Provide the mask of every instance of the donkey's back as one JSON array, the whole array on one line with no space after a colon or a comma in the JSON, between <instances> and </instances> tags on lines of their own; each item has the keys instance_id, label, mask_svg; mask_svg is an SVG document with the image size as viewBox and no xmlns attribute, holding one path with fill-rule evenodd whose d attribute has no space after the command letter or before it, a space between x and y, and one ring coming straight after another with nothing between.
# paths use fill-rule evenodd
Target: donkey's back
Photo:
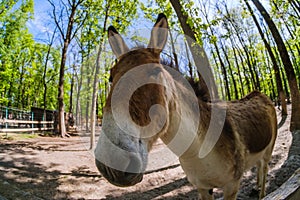
<instances>
[{"instance_id":1,"label":"donkey's back","mask_svg":"<svg viewBox=\"0 0 300 200\"><path fill-rule=\"evenodd\" d=\"M258 153L262 151L268 147L274 145L277 133L277 121L276 112L274 106L269 98L263 94L257 91L252 92L242 99L237 101L233 101L228 104L227 114L232 120L233 125L235 130L240 136L250 154Z\"/></svg>"}]
</instances>

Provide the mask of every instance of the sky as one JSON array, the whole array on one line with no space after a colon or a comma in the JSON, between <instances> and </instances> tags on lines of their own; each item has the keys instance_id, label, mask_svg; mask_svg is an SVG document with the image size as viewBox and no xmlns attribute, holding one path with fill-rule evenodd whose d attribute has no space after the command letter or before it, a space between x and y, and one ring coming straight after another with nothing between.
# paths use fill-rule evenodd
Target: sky
<instances>
[{"instance_id":1,"label":"sky","mask_svg":"<svg viewBox=\"0 0 300 200\"><path fill-rule=\"evenodd\" d=\"M27 22L27 25L29 29L30 33L32 33L36 41L43 42L43 40L48 40L48 36L47 33L51 33L53 25L53 21L50 17L50 14L52 10L52 7L47 0L34 0L34 19ZM144 30L141 32L144 32L151 29L153 25L153 23L148 20L144 19L142 15L140 15L139 19L133 22L131 26L129 27L129 31L134 33L130 33L130 35L136 35L135 30L137 27ZM228 5L234 6L239 1L230 1L232 2ZM267 6L266 0L262 0L263 6ZM194 0L196 6L198 2L200 1L198 0ZM141 34L144 35L144 33Z\"/></svg>"},{"instance_id":2,"label":"sky","mask_svg":"<svg viewBox=\"0 0 300 200\"><path fill-rule=\"evenodd\" d=\"M51 31L48 26L45 24L50 21L50 18L49 13L50 13L52 8L48 1L44 0L34 0L34 19L29 21L27 24L28 27L31 34L32 33L33 35L35 40L40 40L47 39L47 32Z\"/></svg>"}]
</instances>

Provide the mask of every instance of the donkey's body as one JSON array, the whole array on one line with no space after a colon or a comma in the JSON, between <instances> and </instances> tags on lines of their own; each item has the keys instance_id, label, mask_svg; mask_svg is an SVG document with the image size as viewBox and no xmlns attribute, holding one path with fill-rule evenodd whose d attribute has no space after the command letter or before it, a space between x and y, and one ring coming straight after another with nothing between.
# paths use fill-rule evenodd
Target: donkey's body
<instances>
[{"instance_id":1,"label":"donkey's body","mask_svg":"<svg viewBox=\"0 0 300 200\"><path fill-rule=\"evenodd\" d=\"M238 191L240 180L245 170L255 165L258 165L258 185L261 190L260 198L264 196L267 166L271 156L276 137L277 129L276 113L271 101L264 95L259 92L253 92L241 100L229 102L210 102L201 98L202 93L196 93L201 95L196 98L194 93L168 70L159 63L160 53L166 42L167 34L167 21L164 15L160 15L152 31L151 39L148 48L144 48L130 51L121 37L114 28L109 28L110 44L119 61L112 70L113 85L104 110L103 127L95 153L97 166L103 176L112 183L119 186L129 186L140 182L147 164L147 156L153 144L159 136L176 154L181 147L181 151L178 155L182 167L191 183L196 186L202 199L214 199L211 190L216 187L224 188L224 199L229 200L235 199ZM113 91L120 92L117 86L122 81L122 77L136 68L141 73L136 78L147 79L148 83L136 89L128 101L128 106L120 107L114 98ZM224 126L220 129L221 133L215 145L203 157L199 155L205 145L206 138L211 120L215 120L214 124L224 120ZM125 120L127 111L132 121L137 125L125 124L125 128L120 127L117 120ZM227 115L212 118L212 108L221 111ZM152 109L152 105L159 105L164 108L163 113ZM154 126L149 126L148 132L137 128L136 125L144 127L150 123ZM186 138L192 138L187 148L182 147ZM197 122L197 132L192 131L193 122ZM125 83L130 91L130 82L135 80L128 79ZM174 146L174 137L179 141ZM154 84L155 80L163 85ZM199 108L200 116L195 112ZM128 130L139 133L131 134ZM116 120L115 116L122 116ZM115 111L114 106L119 106ZM180 90L181 94L176 93Z\"/></svg>"},{"instance_id":2,"label":"donkey's body","mask_svg":"<svg viewBox=\"0 0 300 200\"><path fill-rule=\"evenodd\" d=\"M179 158L182 167L187 176L188 180L197 187L203 199L213 199L209 189L216 188L224 188L224 199L235 199L236 197L240 181L244 171L256 165L258 168L258 185L261 190L260 198L264 196L266 176L267 174L267 165L270 160L277 133L277 121L275 111L271 101L264 95L256 91L251 93L244 98L238 101L210 103L199 100L200 113L201 119L198 135L191 147ZM225 123L222 132L218 141L210 153L203 158L199 158L198 154L204 138L206 134L208 121L205 121L210 118L210 109L212 103L220 109L226 109L226 114Z\"/></svg>"}]
</instances>

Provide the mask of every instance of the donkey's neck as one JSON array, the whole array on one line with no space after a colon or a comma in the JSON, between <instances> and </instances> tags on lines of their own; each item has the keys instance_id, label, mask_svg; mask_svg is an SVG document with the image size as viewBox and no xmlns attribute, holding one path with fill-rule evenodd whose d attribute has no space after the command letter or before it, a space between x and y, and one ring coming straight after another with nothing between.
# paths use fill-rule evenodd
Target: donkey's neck
<instances>
[{"instance_id":1,"label":"donkey's neck","mask_svg":"<svg viewBox=\"0 0 300 200\"><path fill-rule=\"evenodd\" d=\"M188 152L189 155L198 154L201 143L203 140L208 127L211 115L211 107L210 103L204 101L200 98L197 98L194 92L190 88L184 87L181 83L176 83L176 89L177 93L169 104L169 125L166 133L161 136L161 138L165 144L169 147L171 151L180 157Z\"/></svg>"}]
</instances>

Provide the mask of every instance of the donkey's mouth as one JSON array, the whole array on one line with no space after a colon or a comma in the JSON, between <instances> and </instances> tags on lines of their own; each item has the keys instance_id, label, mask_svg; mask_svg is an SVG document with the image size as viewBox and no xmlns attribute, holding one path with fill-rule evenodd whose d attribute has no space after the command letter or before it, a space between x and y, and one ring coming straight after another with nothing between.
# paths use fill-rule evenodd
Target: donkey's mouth
<instances>
[{"instance_id":1,"label":"donkey's mouth","mask_svg":"<svg viewBox=\"0 0 300 200\"><path fill-rule=\"evenodd\" d=\"M98 169L105 179L106 179L112 184L119 187L127 187L135 185L143 180L143 173L137 173L125 172L114 169L107 166L102 163L96 159L96 165Z\"/></svg>"}]
</instances>

